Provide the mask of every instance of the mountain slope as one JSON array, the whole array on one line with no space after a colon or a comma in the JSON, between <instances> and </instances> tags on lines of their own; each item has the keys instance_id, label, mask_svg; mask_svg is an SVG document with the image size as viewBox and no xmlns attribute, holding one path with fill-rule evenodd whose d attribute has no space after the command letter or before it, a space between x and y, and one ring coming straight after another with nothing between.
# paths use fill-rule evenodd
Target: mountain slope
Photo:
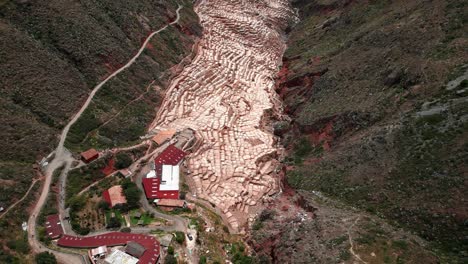
<instances>
[{"instance_id":1,"label":"mountain slope","mask_svg":"<svg viewBox=\"0 0 468 264\"><path fill-rule=\"evenodd\" d=\"M60 130L78 109L96 84L129 60L137 51L147 36L175 19L178 4L183 5L180 23L167 29L164 33L152 39L140 59L120 76L108 84L96 96L96 101L92 103L93 110L97 108L99 112L91 112L98 125L109 120L103 134L117 138L114 142L98 145L104 147L125 144L127 134L131 134L133 139L144 133L144 129L155 114L166 83L172 74L171 67L177 64L190 53L196 37L202 33L197 17L193 10L191 1L72 1L26 1L6 0L0 2L0 121L3 125L0 131L2 152L0 156L0 204L6 207L18 200L27 190L36 172L32 164L49 153L56 145ZM0 222L0 231L4 240L16 238L20 229L18 225L25 219L18 214L27 206L26 202ZM76 150L96 144L94 138L90 137L91 143L79 141L68 146ZM77 138L77 129L72 128L72 137ZM7 232L13 224L18 232ZM82 128L96 129L88 124Z\"/></svg>"},{"instance_id":2,"label":"mountain slope","mask_svg":"<svg viewBox=\"0 0 468 264\"><path fill-rule=\"evenodd\" d=\"M278 91L284 100L289 114L294 118L291 131L283 135L283 142L289 149L287 180L295 188L323 193L386 219L393 224L414 232L432 243L430 247L441 258L453 263L462 262L467 259L466 236L468 171L466 166L468 162L467 85L466 63L468 59L467 46L467 1L294 1L302 20L289 31L289 46L284 59L284 65L279 77ZM448 81L458 80L448 88Z\"/></svg>"}]
</instances>

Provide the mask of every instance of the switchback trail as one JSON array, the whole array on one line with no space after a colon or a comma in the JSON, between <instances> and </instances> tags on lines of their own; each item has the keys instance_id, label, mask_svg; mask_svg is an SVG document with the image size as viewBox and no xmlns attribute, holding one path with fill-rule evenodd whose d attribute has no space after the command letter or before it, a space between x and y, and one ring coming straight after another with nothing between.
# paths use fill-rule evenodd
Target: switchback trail
<instances>
[{"instance_id":1,"label":"switchback trail","mask_svg":"<svg viewBox=\"0 0 468 264\"><path fill-rule=\"evenodd\" d=\"M83 263L83 259L80 255L74 254L68 254L61 252L55 251L42 247L36 236L36 226L37 218L46 200L50 190L50 185L52 180L52 176L55 170L65 164L65 168L69 168L69 166L74 160L71 153L63 147L69 131L71 127L80 117L89 105L95 95L100 89L105 84L110 80L126 69L131 66L142 53L153 36L154 36L164 30L169 26L178 22L180 18L180 11L184 6L179 5L176 11L177 16L175 20L158 30L151 33L143 43L137 53L123 66L117 70L93 88L87 99L81 108L64 128L60 136L60 140L58 145L54 152L54 156L45 170L45 179L43 188L40 197L35 206L28 220L28 241L31 246L33 252L37 253L45 251L48 251L55 254L59 262L68 264ZM61 194L60 197L64 200L65 195ZM66 186L62 186L64 191Z\"/></svg>"}]
</instances>

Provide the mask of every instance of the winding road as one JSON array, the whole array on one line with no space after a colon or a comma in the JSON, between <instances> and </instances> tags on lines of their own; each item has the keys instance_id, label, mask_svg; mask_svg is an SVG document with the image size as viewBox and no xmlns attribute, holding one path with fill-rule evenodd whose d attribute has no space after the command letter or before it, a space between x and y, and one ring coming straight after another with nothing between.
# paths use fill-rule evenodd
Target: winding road
<instances>
[{"instance_id":1,"label":"winding road","mask_svg":"<svg viewBox=\"0 0 468 264\"><path fill-rule=\"evenodd\" d=\"M151 33L143 43L138 51L128 62L105 79L93 88L87 99L80 109L64 128L60 136L60 140L58 145L54 152L55 156L49 163L45 170L45 182L40 196L28 220L28 241L34 253L37 253L47 251L54 253L59 262L68 264L83 263L83 256L76 254L69 254L52 250L44 247L41 244L38 240L36 235L36 226L37 218L46 200L50 190L50 186L53 176L54 171L63 165L65 165L65 169L69 168L74 159L71 154L64 146L66 138L71 127L80 117L89 105L95 95L107 82L132 65L142 53L152 37L166 29L171 25L178 23L180 16L179 12L184 6L179 5L176 11L177 16L175 20L158 30ZM68 171L64 170L65 175ZM62 184L63 191L65 188ZM65 178L62 182L66 182ZM63 192L60 193L64 197Z\"/></svg>"}]
</instances>

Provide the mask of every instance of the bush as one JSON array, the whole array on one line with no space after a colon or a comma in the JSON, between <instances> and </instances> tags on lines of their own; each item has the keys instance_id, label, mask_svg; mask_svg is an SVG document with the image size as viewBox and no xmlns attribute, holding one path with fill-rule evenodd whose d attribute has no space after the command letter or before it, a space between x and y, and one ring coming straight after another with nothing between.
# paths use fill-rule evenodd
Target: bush
<instances>
[{"instance_id":1,"label":"bush","mask_svg":"<svg viewBox=\"0 0 468 264\"><path fill-rule=\"evenodd\" d=\"M131 157L128 154L124 153L119 153L116 155L116 159L115 166L117 169L121 169L129 167L132 163L133 161Z\"/></svg>"},{"instance_id":2,"label":"bush","mask_svg":"<svg viewBox=\"0 0 468 264\"><path fill-rule=\"evenodd\" d=\"M168 254L173 255L174 255L174 248L171 246L169 246L168 249Z\"/></svg>"},{"instance_id":3,"label":"bush","mask_svg":"<svg viewBox=\"0 0 468 264\"><path fill-rule=\"evenodd\" d=\"M199 264L206 264L207 262L207 257L205 256L201 256L199 262Z\"/></svg>"},{"instance_id":4,"label":"bush","mask_svg":"<svg viewBox=\"0 0 468 264\"><path fill-rule=\"evenodd\" d=\"M24 237L16 240L11 240L7 242L7 246L11 249L15 251L23 254L27 254L30 250L30 248L27 240L27 236L25 233Z\"/></svg>"},{"instance_id":5,"label":"bush","mask_svg":"<svg viewBox=\"0 0 468 264\"><path fill-rule=\"evenodd\" d=\"M165 263L168 264L177 264L177 259L172 255L167 255L165 259Z\"/></svg>"},{"instance_id":6,"label":"bush","mask_svg":"<svg viewBox=\"0 0 468 264\"><path fill-rule=\"evenodd\" d=\"M103 200L98 203L98 207L99 209L104 211L109 210L110 207L107 201Z\"/></svg>"},{"instance_id":7,"label":"bush","mask_svg":"<svg viewBox=\"0 0 468 264\"><path fill-rule=\"evenodd\" d=\"M130 233L131 232L131 228L127 227L122 228L120 231L126 233Z\"/></svg>"},{"instance_id":8,"label":"bush","mask_svg":"<svg viewBox=\"0 0 468 264\"><path fill-rule=\"evenodd\" d=\"M141 192L140 191L134 182L133 182L129 179L124 179L122 183L122 185L123 191L127 201L128 209L132 209L140 207L139 206L139 201Z\"/></svg>"},{"instance_id":9,"label":"bush","mask_svg":"<svg viewBox=\"0 0 468 264\"><path fill-rule=\"evenodd\" d=\"M47 252L44 252L40 253L35 256L35 260L37 264L56 264L57 262L56 258L54 257L56 256L51 253Z\"/></svg>"},{"instance_id":10,"label":"bush","mask_svg":"<svg viewBox=\"0 0 468 264\"><path fill-rule=\"evenodd\" d=\"M111 217L109 220L109 222L107 226L107 228L120 228L121 224L121 222L115 217Z\"/></svg>"},{"instance_id":11,"label":"bush","mask_svg":"<svg viewBox=\"0 0 468 264\"><path fill-rule=\"evenodd\" d=\"M185 241L185 235L184 233L180 231L176 231L175 234L175 241L180 244L183 244Z\"/></svg>"}]
</instances>

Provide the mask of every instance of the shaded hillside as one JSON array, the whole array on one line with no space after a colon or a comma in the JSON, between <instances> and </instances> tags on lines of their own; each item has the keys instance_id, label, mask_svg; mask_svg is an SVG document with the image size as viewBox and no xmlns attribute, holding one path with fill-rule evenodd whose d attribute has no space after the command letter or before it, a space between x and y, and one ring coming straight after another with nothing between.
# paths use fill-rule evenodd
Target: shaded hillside
<instances>
[{"instance_id":1,"label":"shaded hillside","mask_svg":"<svg viewBox=\"0 0 468 264\"><path fill-rule=\"evenodd\" d=\"M175 19L178 3L184 5L179 24L170 27L162 34L153 38L143 55L134 65L104 87L91 105L92 110L84 114L99 120L85 120L78 129L74 126L70 132L77 145L70 144L76 151L81 147L82 133L87 133L94 129L93 124L99 124L113 117L103 129L103 134L112 140L104 146L123 144L138 137L154 114L161 97L161 91L157 92L151 84L158 85L162 90L171 74L169 68L178 63L190 53L196 36L202 33L190 1L96 1L92 0L78 1L70 0L34 1L5 0L0 2L0 113L2 148L0 159L0 203L7 207L25 193L34 175L33 163L49 153L55 147L61 129L82 104L93 87L111 73L127 62L137 51L147 36ZM3 239L14 238L16 231L4 237L4 233L9 227L8 220L2 220L0 231ZM13 212L10 218L16 218Z\"/></svg>"},{"instance_id":2,"label":"shaded hillside","mask_svg":"<svg viewBox=\"0 0 468 264\"><path fill-rule=\"evenodd\" d=\"M288 182L295 188L321 192L384 218L396 225L413 231L431 243L430 249L447 262L462 263L467 257L466 238L468 172L468 140L467 45L467 1L318 1L294 1L302 20L289 31L289 45L279 77L278 91L285 101L287 111L294 119L292 130L283 136L283 141L291 154L287 161L290 166L287 175ZM447 82L455 80L447 89Z\"/></svg>"}]
</instances>

